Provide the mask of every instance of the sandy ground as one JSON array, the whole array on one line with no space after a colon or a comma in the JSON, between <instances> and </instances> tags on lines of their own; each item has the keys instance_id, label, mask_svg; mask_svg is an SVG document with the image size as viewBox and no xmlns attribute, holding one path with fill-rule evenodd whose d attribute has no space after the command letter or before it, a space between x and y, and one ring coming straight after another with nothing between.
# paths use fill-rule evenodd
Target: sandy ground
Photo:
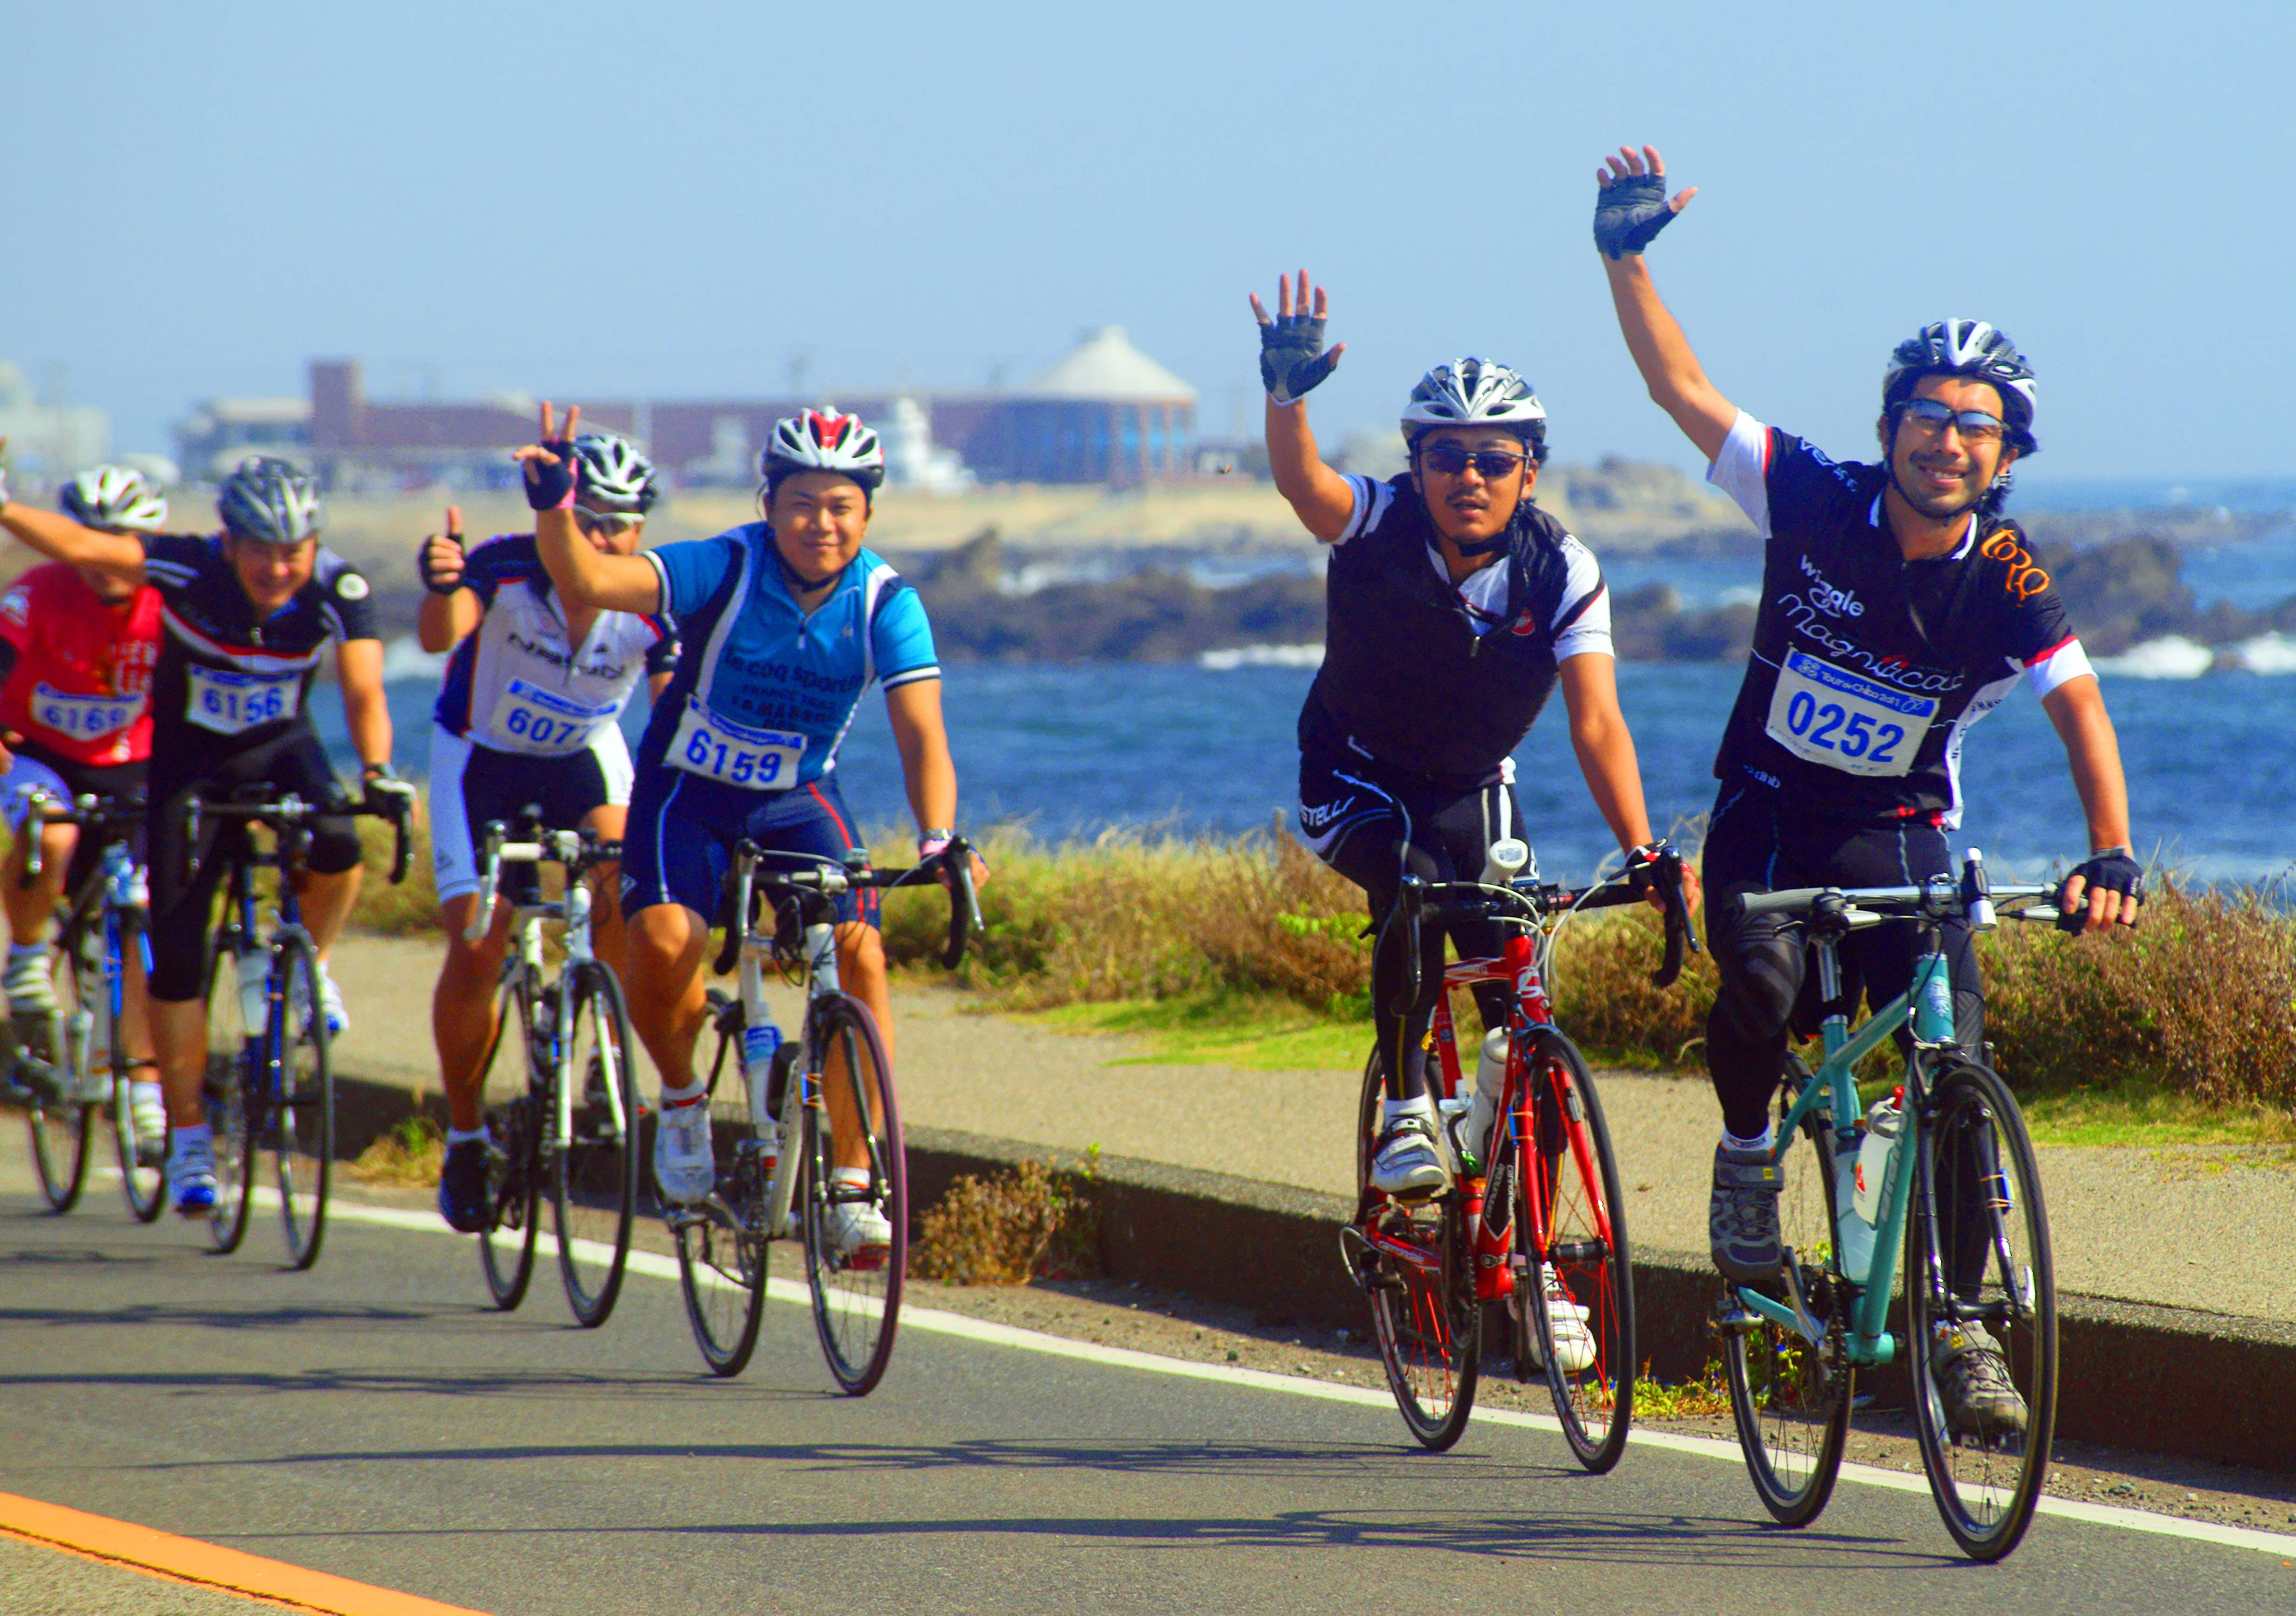
<instances>
[{"instance_id":1,"label":"sandy ground","mask_svg":"<svg viewBox=\"0 0 2296 1616\"><path fill-rule=\"evenodd\" d=\"M906 1120L1078 1152L1086 1149L1340 1194L1352 1194L1356 1070L1248 1071L1214 1066L1152 1064L1145 1039L1069 1033L964 1011L962 993L925 989L896 996L896 1068ZM2060 1291L2259 1317L2296 1320L2296 1152L2226 1147L2047 1148L2041 1154ZM1705 1194L1716 1120L1704 1081L1606 1072L1599 1088L1619 1151L1636 1240L1648 1249L1698 1253L1705 1248ZM428 1035L429 999L440 954L430 942L362 938L347 940L337 964L355 1021L339 1053L344 1071L431 1091L438 1087ZM783 1026L794 1021L799 996L782 995ZM2247 1260L2224 1260L2234 1239Z\"/></svg>"}]
</instances>

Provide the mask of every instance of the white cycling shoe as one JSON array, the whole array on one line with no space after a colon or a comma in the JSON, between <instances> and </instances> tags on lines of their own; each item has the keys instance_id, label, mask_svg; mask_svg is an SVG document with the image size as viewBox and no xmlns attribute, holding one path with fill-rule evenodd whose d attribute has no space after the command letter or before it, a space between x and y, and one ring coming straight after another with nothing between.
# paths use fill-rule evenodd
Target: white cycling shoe
<instances>
[{"instance_id":1,"label":"white cycling shoe","mask_svg":"<svg viewBox=\"0 0 2296 1616\"><path fill-rule=\"evenodd\" d=\"M0 975L0 992L4 992L11 1014L28 1019L55 1015L58 1008L47 949L42 947L18 954L11 950L4 975Z\"/></svg>"},{"instance_id":2,"label":"white cycling shoe","mask_svg":"<svg viewBox=\"0 0 2296 1616\"><path fill-rule=\"evenodd\" d=\"M834 1202L829 1211L828 1226L834 1251L838 1256L849 1259L890 1250L892 1237L891 1225L880 1208L871 1202Z\"/></svg>"},{"instance_id":3,"label":"white cycling shoe","mask_svg":"<svg viewBox=\"0 0 2296 1616\"><path fill-rule=\"evenodd\" d=\"M168 1129L161 1087L158 1082L137 1080L130 1082L130 1116L138 1161L147 1165L157 1165L165 1160L168 1149Z\"/></svg>"},{"instance_id":4,"label":"white cycling shoe","mask_svg":"<svg viewBox=\"0 0 2296 1616\"><path fill-rule=\"evenodd\" d=\"M1442 1156L1432 1117L1407 1112L1388 1123L1378 1140L1368 1177L1371 1188L1398 1200L1422 1200L1439 1194L1450 1186L1451 1176Z\"/></svg>"},{"instance_id":5,"label":"white cycling shoe","mask_svg":"<svg viewBox=\"0 0 2296 1616\"><path fill-rule=\"evenodd\" d=\"M708 1103L698 1101L684 1104L663 1104L657 1112L653 1172L660 1199L671 1204L692 1205L706 1200L715 1187L715 1169Z\"/></svg>"},{"instance_id":6,"label":"white cycling shoe","mask_svg":"<svg viewBox=\"0 0 2296 1616\"><path fill-rule=\"evenodd\" d=\"M1588 1324L1590 1309L1574 1301L1552 1268L1543 1269L1546 1305L1549 1328L1559 1366L1565 1373L1580 1373L1595 1366L1598 1356L1595 1341ZM1529 1327L1531 1317L1526 1299L1522 1335L1532 1369L1542 1372L1546 1369L1546 1343L1537 1339Z\"/></svg>"}]
</instances>

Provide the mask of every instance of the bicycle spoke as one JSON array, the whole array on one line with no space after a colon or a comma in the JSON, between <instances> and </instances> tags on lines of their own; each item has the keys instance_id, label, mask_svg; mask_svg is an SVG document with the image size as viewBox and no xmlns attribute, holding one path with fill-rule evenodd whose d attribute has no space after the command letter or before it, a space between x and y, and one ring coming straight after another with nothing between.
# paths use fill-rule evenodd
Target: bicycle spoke
<instances>
[{"instance_id":1,"label":"bicycle spoke","mask_svg":"<svg viewBox=\"0 0 2296 1616\"><path fill-rule=\"evenodd\" d=\"M579 1324L594 1328L611 1315L621 1284L632 1232L638 1171L635 1136L638 1112L627 1020L619 985L605 965L590 960L580 966L573 981L571 1023L562 1038L556 1081L571 1086L568 1137L560 1141L554 1092L547 1128L554 1166L553 1194L562 1277L570 1306Z\"/></svg>"},{"instance_id":2,"label":"bicycle spoke","mask_svg":"<svg viewBox=\"0 0 2296 1616\"><path fill-rule=\"evenodd\" d=\"M673 1209L668 1215L678 1254L681 1290L690 1326L707 1366L720 1377L739 1374L750 1360L763 1317L768 1250L763 1228L769 1169L768 1141L752 1120L741 1068L742 1031L737 1021L721 1023L708 1084L718 1187L712 1201L698 1208ZM709 997L710 1020L717 1023L728 1006L724 994L713 988Z\"/></svg>"},{"instance_id":3,"label":"bicycle spoke","mask_svg":"<svg viewBox=\"0 0 2296 1616\"><path fill-rule=\"evenodd\" d=\"M218 1252L234 1251L243 1241L250 1218L256 1149L249 1135L247 1038L236 970L235 933L228 929L218 931L210 957L208 996L208 1056L203 1091L216 1160L217 1198L208 1221L210 1241Z\"/></svg>"},{"instance_id":4,"label":"bicycle spoke","mask_svg":"<svg viewBox=\"0 0 2296 1616\"><path fill-rule=\"evenodd\" d=\"M807 1274L817 1333L833 1375L849 1394L864 1395L875 1387L890 1358L908 1248L906 1167L891 1074L873 1019L861 1002L840 994L817 1013L812 1048L821 1055L822 1103L807 1110L805 1177L799 1188L804 1210ZM840 1164L866 1170L865 1184L840 1183L834 1170Z\"/></svg>"},{"instance_id":5,"label":"bicycle spoke","mask_svg":"<svg viewBox=\"0 0 2296 1616\"><path fill-rule=\"evenodd\" d=\"M491 1297L499 1310L513 1310L521 1303L530 1282L538 1236L537 1199L541 1177L538 1158L539 1104L530 1096L528 1054L532 1018L522 974L514 976L497 996L496 1038L482 1070L480 1101L489 1137L489 1225L478 1237L481 1263Z\"/></svg>"},{"instance_id":6,"label":"bicycle spoke","mask_svg":"<svg viewBox=\"0 0 2296 1616\"><path fill-rule=\"evenodd\" d=\"M272 1005L265 1039L258 1092L268 1101L268 1115L256 1138L272 1150L291 1266L306 1270L316 1263L324 1243L325 1213L332 1183L334 1136L334 1100L329 1033L321 999L316 959L308 939L291 931L282 939L272 956L278 999Z\"/></svg>"}]
</instances>

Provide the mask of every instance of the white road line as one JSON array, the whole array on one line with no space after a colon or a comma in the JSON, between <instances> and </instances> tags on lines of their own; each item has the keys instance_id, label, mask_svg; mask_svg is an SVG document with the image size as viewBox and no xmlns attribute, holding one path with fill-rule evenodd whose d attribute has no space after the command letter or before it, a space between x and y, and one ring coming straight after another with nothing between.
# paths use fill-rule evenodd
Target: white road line
<instances>
[{"instance_id":1,"label":"white road line","mask_svg":"<svg viewBox=\"0 0 2296 1616\"><path fill-rule=\"evenodd\" d=\"M1388 1392L1237 1366L1201 1363L1075 1340L904 1302L898 1327L1115 1367L1378 1408L1393 1407ZM2259 1551L2296 1560L2296 1536L2186 1520L2131 1508L2043 1497L2037 1513L2109 1527ZM433 1211L414 1211L336 1200L330 1204L331 1218L461 1239ZM1738 1465L1744 1460L1734 1441L1637 1429L1630 1433L1629 1445L1690 1455ZM1891 1490L1927 1496L1926 1477L1845 1462L1838 1472L1841 1481ZM1551 1415L1478 1407L1473 1422L1561 1434L1561 1423ZM627 1272L676 1283L680 1275L675 1257L633 1250L627 1259ZM768 1298L809 1307L808 1288L793 1280L768 1281ZM601 1262L611 1257L611 1248L582 1241L586 1254ZM275 1193L258 1190L258 1196L275 1202Z\"/></svg>"}]
</instances>

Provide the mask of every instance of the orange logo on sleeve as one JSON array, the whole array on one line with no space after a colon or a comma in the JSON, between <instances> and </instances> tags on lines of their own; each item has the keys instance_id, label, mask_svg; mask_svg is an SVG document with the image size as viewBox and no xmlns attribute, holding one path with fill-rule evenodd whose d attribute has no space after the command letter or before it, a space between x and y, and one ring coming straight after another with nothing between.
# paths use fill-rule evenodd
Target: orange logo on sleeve
<instances>
[{"instance_id":1,"label":"orange logo on sleeve","mask_svg":"<svg viewBox=\"0 0 2296 1616\"><path fill-rule=\"evenodd\" d=\"M1978 550L1988 559L2005 562L2009 567L2004 588L2021 600L2048 589L2051 581L2049 574L2035 563L2028 552L2016 542L2020 536L2014 529L2005 527L1995 531L1981 542Z\"/></svg>"}]
</instances>

